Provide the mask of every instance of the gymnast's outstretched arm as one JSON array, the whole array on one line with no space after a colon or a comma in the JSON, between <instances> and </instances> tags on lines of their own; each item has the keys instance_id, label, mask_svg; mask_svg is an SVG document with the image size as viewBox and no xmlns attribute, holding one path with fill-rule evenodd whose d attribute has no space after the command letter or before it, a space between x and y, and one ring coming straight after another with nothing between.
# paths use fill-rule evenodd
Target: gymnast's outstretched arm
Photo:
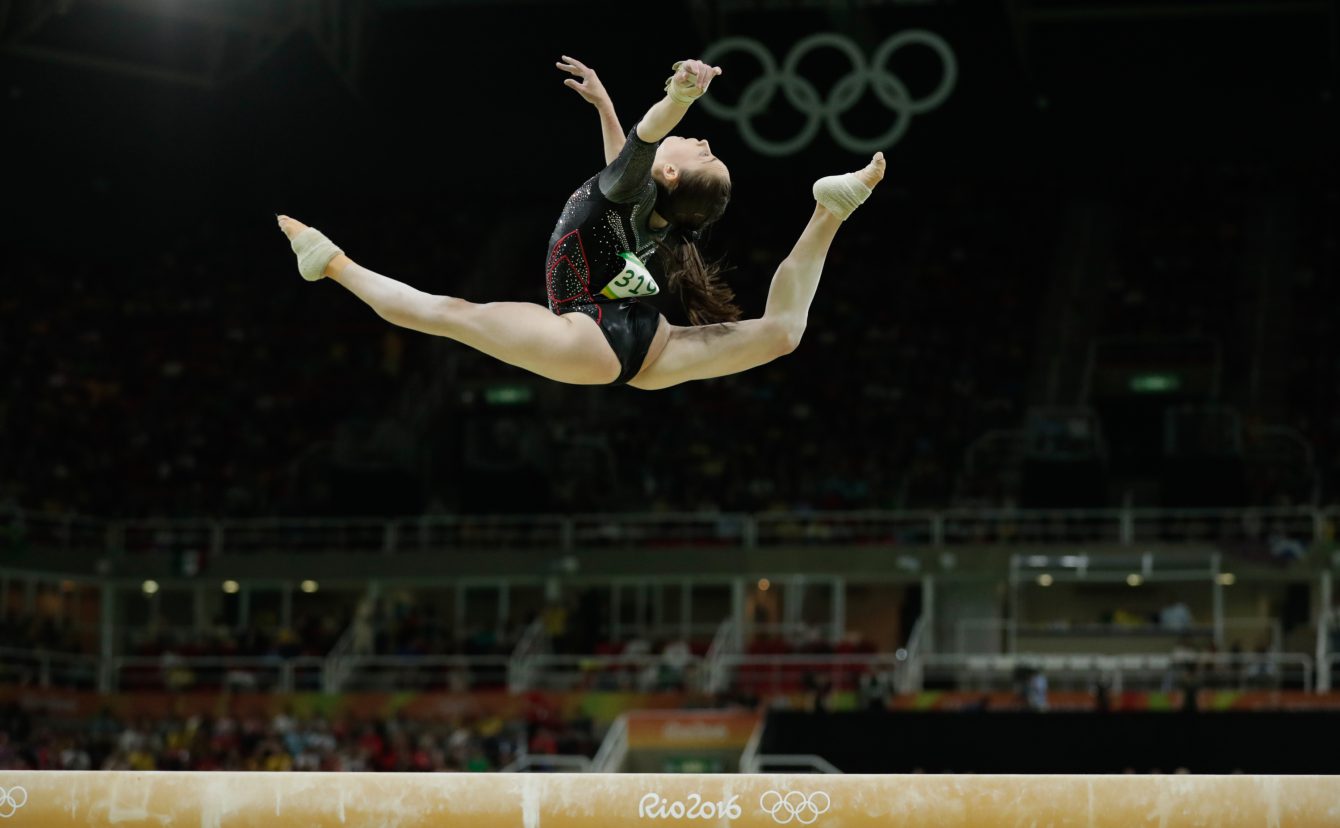
<instances>
[{"instance_id":1,"label":"gymnast's outstretched arm","mask_svg":"<svg viewBox=\"0 0 1340 828\"><path fill-rule=\"evenodd\" d=\"M647 143L657 143L667 136L679 124L692 102L705 93L711 81L722 73L721 69L695 59L675 63L675 73L666 83L666 96L652 106L638 123L636 129L638 138Z\"/></svg>"},{"instance_id":2,"label":"gymnast's outstretched arm","mask_svg":"<svg viewBox=\"0 0 1340 828\"><path fill-rule=\"evenodd\" d=\"M612 163L622 149L626 141L626 136L617 116L612 100L595 71L575 58L564 55L561 61L556 64L559 69L577 77L565 79L564 85L578 92L582 98L593 105L597 110L600 118L605 159L607 165Z\"/></svg>"}]
</instances>

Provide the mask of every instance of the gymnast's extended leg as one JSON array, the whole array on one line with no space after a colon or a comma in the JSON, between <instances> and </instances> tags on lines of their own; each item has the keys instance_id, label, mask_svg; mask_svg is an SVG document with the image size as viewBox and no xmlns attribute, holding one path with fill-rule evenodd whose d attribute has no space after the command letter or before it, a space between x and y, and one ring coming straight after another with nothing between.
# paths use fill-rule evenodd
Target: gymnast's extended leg
<instances>
[{"instance_id":1,"label":"gymnast's extended leg","mask_svg":"<svg viewBox=\"0 0 1340 828\"><path fill-rule=\"evenodd\" d=\"M327 277L343 285L391 323L409 329L453 339L493 357L555 381L577 384L607 384L614 380L620 372L620 363L594 320L580 312L558 316L539 304L512 302L475 303L455 297L428 294L361 266L339 252L329 259L318 258L314 273L303 272L308 279ZM308 227L286 216L279 216L279 226L291 240ZM307 265L300 256L300 268ZM331 245L326 252L337 250Z\"/></svg>"},{"instance_id":2,"label":"gymnast's extended leg","mask_svg":"<svg viewBox=\"0 0 1340 828\"><path fill-rule=\"evenodd\" d=\"M717 377L745 371L795 350L805 330L809 309L816 292L826 255L841 223L883 177L885 165L882 153L877 153L868 165L856 174L820 180L815 189L821 200L791 252L779 266L771 283L764 315L758 319L691 327L672 326L664 347L629 384L650 391L689 381Z\"/></svg>"}]
</instances>

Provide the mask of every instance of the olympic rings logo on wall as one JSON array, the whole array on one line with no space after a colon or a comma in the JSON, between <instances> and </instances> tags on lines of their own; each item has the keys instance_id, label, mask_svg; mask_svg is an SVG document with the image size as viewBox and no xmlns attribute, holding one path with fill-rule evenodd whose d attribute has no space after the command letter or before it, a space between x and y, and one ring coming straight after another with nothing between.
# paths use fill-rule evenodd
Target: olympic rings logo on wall
<instances>
[{"instance_id":1,"label":"olympic rings logo on wall","mask_svg":"<svg viewBox=\"0 0 1340 828\"><path fill-rule=\"evenodd\" d=\"M744 87L737 103L731 106L706 95L697 103L715 117L737 122L742 137L753 150L769 156L789 156L809 145L824 122L837 144L850 151L863 154L891 148L906 132L913 116L938 108L952 92L957 80L957 61L946 40L928 30L914 29L894 34L883 42L868 61L859 46L847 36L835 33L816 33L794 44L779 68L771 52L760 41L745 37L733 37L714 42L702 55L702 60L711 64L730 52L743 52L755 58L762 67L762 74ZM937 87L922 98L913 98L903 81L887 69L887 63L900 48L913 45L927 46L938 55L944 71ZM867 89L872 90L881 103L898 117L888 130L873 139L855 136L842 124L842 116L853 108ZM851 64L853 69L835 83L824 99L813 84L796 71L801 60L812 51L824 48L837 49ZM757 133L752 120L767 110L780 88L790 105L807 117L799 133L785 140L771 140Z\"/></svg>"},{"instance_id":2,"label":"olympic rings logo on wall","mask_svg":"<svg viewBox=\"0 0 1340 828\"><path fill-rule=\"evenodd\" d=\"M28 800L27 790L19 785L8 789L0 787L0 819L7 819L11 817L21 808L25 806Z\"/></svg>"},{"instance_id":3,"label":"olympic rings logo on wall","mask_svg":"<svg viewBox=\"0 0 1340 828\"><path fill-rule=\"evenodd\" d=\"M823 814L829 810L831 803L829 795L821 791L807 794L797 791L790 791L784 795L774 790L769 790L760 797L760 807L771 816L777 823L785 825L793 821L803 825L811 825Z\"/></svg>"}]
</instances>

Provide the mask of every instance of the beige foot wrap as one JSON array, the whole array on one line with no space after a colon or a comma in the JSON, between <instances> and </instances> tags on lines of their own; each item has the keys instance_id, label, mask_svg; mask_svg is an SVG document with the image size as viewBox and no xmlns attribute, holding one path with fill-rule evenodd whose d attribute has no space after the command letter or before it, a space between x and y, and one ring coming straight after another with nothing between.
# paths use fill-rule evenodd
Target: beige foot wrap
<instances>
[{"instance_id":1,"label":"beige foot wrap","mask_svg":"<svg viewBox=\"0 0 1340 828\"><path fill-rule=\"evenodd\" d=\"M825 177L815 182L813 192L816 201L844 221L850 216L852 212L868 198L872 191L852 173Z\"/></svg>"},{"instance_id":2,"label":"beige foot wrap","mask_svg":"<svg viewBox=\"0 0 1340 828\"><path fill-rule=\"evenodd\" d=\"M325 269L332 259L344 252L314 227L308 227L291 239L291 246L298 259L298 268L303 278L309 281L316 281L322 278Z\"/></svg>"}]
</instances>

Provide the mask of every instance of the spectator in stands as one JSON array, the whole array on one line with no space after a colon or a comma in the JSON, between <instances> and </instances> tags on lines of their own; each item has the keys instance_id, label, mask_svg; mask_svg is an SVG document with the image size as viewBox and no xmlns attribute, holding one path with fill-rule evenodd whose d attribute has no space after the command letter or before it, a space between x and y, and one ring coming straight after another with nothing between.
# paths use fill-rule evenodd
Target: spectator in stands
<instances>
[{"instance_id":1,"label":"spectator in stands","mask_svg":"<svg viewBox=\"0 0 1340 828\"><path fill-rule=\"evenodd\" d=\"M1195 670L1199 656L1199 650L1195 647L1191 637L1183 636L1174 647L1170 657L1168 669L1164 676L1162 686L1163 692L1170 692L1184 684L1188 673Z\"/></svg>"},{"instance_id":2,"label":"spectator in stands","mask_svg":"<svg viewBox=\"0 0 1340 828\"><path fill-rule=\"evenodd\" d=\"M1044 712L1049 709L1048 688L1048 681L1044 672L1039 667L1024 667L1022 673L1022 680L1021 695L1028 710L1035 712Z\"/></svg>"},{"instance_id":3,"label":"spectator in stands","mask_svg":"<svg viewBox=\"0 0 1340 828\"><path fill-rule=\"evenodd\" d=\"M1197 713L1199 701L1198 697L1202 682L1198 665L1190 664L1183 672L1182 678L1179 689L1182 694L1182 702L1181 711L1187 713Z\"/></svg>"},{"instance_id":4,"label":"spectator in stands","mask_svg":"<svg viewBox=\"0 0 1340 828\"><path fill-rule=\"evenodd\" d=\"M689 642L681 639L666 644L662 651L659 674L656 684L656 689L664 691L685 689L688 670L693 661L693 657Z\"/></svg>"},{"instance_id":5,"label":"spectator in stands","mask_svg":"<svg viewBox=\"0 0 1340 828\"><path fill-rule=\"evenodd\" d=\"M1193 622L1191 611L1185 602L1177 601L1162 608L1159 617L1160 626L1165 630L1174 631L1184 631L1189 629Z\"/></svg>"},{"instance_id":6,"label":"spectator in stands","mask_svg":"<svg viewBox=\"0 0 1340 828\"><path fill-rule=\"evenodd\" d=\"M319 717L301 718L285 712L268 721L257 718L141 718L123 723L104 711L87 723L46 721L34 728L32 715L13 707L0 710L0 769L269 770L496 770L514 759L529 726L525 721L506 721L498 718L452 724L424 722L412 724L391 720L360 725L342 719L331 722ZM590 754L595 748L588 721L555 722L545 728L554 751Z\"/></svg>"},{"instance_id":7,"label":"spectator in stands","mask_svg":"<svg viewBox=\"0 0 1340 828\"><path fill-rule=\"evenodd\" d=\"M1094 708L1096 712L1102 713L1106 713L1111 710L1110 683L1104 678L1100 678L1094 685Z\"/></svg>"}]
</instances>

